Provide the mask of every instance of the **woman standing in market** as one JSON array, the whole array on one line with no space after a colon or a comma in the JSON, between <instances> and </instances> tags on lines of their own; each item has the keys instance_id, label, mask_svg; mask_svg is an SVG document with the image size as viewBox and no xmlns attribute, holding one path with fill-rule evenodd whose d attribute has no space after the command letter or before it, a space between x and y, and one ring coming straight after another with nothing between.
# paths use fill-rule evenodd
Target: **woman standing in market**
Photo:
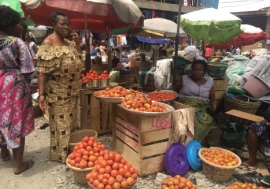
<instances>
[{"instance_id":1,"label":"woman standing in market","mask_svg":"<svg viewBox=\"0 0 270 189\"><path fill-rule=\"evenodd\" d=\"M17 27L19 27L20 15L9 7L5 6L0 6L0 94L0 118L1 116L0 125L0 138L1 158L4 162L10 160L10 153L9 149L12 149L14 162L13 173L19 174L32 167L34 163L33 161L22 162L25 143L25 137L34 130L34 113L32 105L32 101L30 88L26 80L25 76L30 75L34 70L33 60L27 47L21 39L14 37Z\"/></svg>"},{"instance_id":2,"label":"woman standing in market","mask_svg":"<svg viewBox=\"0 0 270 189\"><path fill-rule=\"evenodd\" d=\"M209 145L216 145L222 132L217 126L217 124L214 119L210 114L214 113L216 106L215 92L214 87L214 83L213 79L209 76L205 77L206 72L207 68L207 63L203 60L195 60L192 64L191 68L192 68L192 75L184 75L174 82L173 90L179 93L179 102L195 108L194 132L195 136L194 138L200 142L205 142Z\"/></svg>"},{"instance_id":3,"label":"woman standing in market","mask_svg":"<svg viewBox=\"0 0 270 189\"><path fill-rule=\"evenodd\" d=\"M25 36L26 42L25 42L28 47L30 52L33 58L34 57L35 57L36 54L38 50L36 43L35 45L36 39L32 32L27 32Z\"/></svg>"},{"instance_id":4,"label":"woman standing in market","mask_svg":"<svg viewBox=\"0 0 270 189\"><path fill-rule=\"evenodd\" d=\"M63 13L58 11L51 14L51 20L54 31L51 35L44 39L35 58L37 65L39 74L38 77L39 99L39 105L42 110L48 109L49 113L50 135L51 139L50 148L50 156L51 160L57 161L65 163L68 152L68 144L71 132L78 128L76 117L76 110L75 106L82 85L81 78L81 72L84 67L80 52L80 42L78 36L75 32L72 32L73 39L76 43L76 46L66 39L69 35L71 30L69 20L67 16Z\"/></svg>"}]
</instances>

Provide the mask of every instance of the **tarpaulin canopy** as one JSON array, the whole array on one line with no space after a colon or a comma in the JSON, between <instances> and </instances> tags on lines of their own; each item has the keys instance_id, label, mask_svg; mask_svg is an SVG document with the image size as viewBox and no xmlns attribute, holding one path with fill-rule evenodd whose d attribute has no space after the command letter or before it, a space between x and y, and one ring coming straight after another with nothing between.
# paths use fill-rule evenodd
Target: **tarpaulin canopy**
<instances>
[{"instance_id":1,"label":"tarpaulin canopy","mask_svg":"<svg viewBox=\"0 0 270 189\"><path fill-rule=\"evenodd\" d=\"M137 39L142 42L154 44L156 43L159 44L164 44L172 41L170 40L172 39L164 38L155 39L151 38L147 38L139 36L137 36Z\"/></svg>"}]
</instances>

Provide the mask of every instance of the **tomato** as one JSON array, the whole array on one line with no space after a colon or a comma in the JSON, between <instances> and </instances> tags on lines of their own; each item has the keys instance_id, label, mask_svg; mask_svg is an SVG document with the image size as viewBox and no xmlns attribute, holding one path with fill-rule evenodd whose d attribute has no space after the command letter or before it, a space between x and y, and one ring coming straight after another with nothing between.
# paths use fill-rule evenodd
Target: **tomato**
<instances>
[{"instance_id":1,"label":"tomato","mask_svg":"<svg viewBox=\"0 0 270 189\"><path fill-rule=\"evenodd\" d=\"M132 176L130 172L126 172L125 174L125 178L131 177Z\"/></svg>"},{"instance_id":2,"label":"tomato","mask_svg":"<svg viewBox=\"0 0 270 189\"><path fill-rule=\"evenodd\" d=\"M97 178L98 181L101 182L102 182L103 178L104 178L103 175L104 174L99 174Z\"/></svg>"},{"instance_id":3,"label":"tomato","mask_svg":"<svg viewBox=\"0 0 270 189\"><path fill-rule=\"evenodd\" d=\"M106 160L101 160L99 164L100 164L101 167L105 168L107 164Z\"/></svg>"},{"instance_id":4,"label":"tomato","mask_svg":"<svg viewBox=\"0 0 270 189\"><path fill-rule=\"evenodd\" d=\"M97 179L99 174L98 173L97 171L93 170L91 173L91 178L95 180L96 179Z\"/></svg>"},{"instance_id":5,"label":"tomato","mask_svg":"<svg viewBox=\"0 0 270 189\"><path fill-rule=\"evenodd\" d=\"M112 166L106 166L105 169L106 174L107 173L111 173L112 168L110 167Z\"/></svg>"},{"instance_id":6,"label":"tomato","mask_svg":"<svg viewBox=\"0 0 270 189\"><path fill-rule=\"evenodd\" d=\"M105 173L104 176L104 178L109 179L111 177L109 173Z\"/></svg>"},{"instance_id":7,"label":"tomato","mask_svg":"<svg viewBox=\"0 0 270 189\"><path fill-rule=\"evenodd\" d=\"M102 150L99 152L100 156L104 156L105 154L104 150Z\"/></svg>"},{"instance_id":8,"label":"tomato","mask_svg":"<svg viewBox=\"0 0 270 189\"><path fill-rule=\"evenodd\" d=\"M72 161L71 159L69 163L71 166L75 166L75 162L76 163L74 159Z\"/></svg>"},{"instance_id":9,"label":"tomato","mask_svg":"<svg viewBox=\"0 0 270 189\"><path fill-rule=\"evenodd\" d=\"M80 163L81 159L81 157L76 157L75 159L75 163Z\"/></svg>"},{"instance_id":10,"label":"tomato","mask_svg":"<svg viewBox=\"0 0 270 189\"><path fill-rule=\"evenodd\" d=\"M124 168L119 168L118 173L119 175L124 176L125 176L126 172Z\"/></svg>"},{"instance_id":11,"label":"tomato","mask_svg":"<svg viewBox=\"0 0 270 189\"><path fill-rule=\"evenodd\" d=\"M74 154L75 158L77 157L81 157L82 155L80 153L76 153Z\"/></svg>"},{"instance_id":12,"label":"tomato","mask_svg":"<svg viewBox=\"0 0 270 189\"><path fill-rule=\"evenodd\" d=\"M114 161L116 162L120 162L122 158L122 155L118 154L116 154L115 157Z\"/></svg>"},{"instance_id":13,"label":"tomato","mask_svg":"<svg viewBox=\"0 0 270 189\"><path fill-rule=\"evenodd\" d=\"M98 164L97 165L96 163L95 168L98 172L101 167L99 164Z\"/></svg>"},{"instance_id":14,"label":"tomato","mask_svg":"<svg viewBox=\"0 0 270 189\"><path fill-rule=\"evenodd\" d=\"M107 159L106 164L111 166L112 165L114 164L113 160L108 160Z\"/></svg>"},{"instance_id":15,"label":"tomato","mask_svg":"<svg viewBox=\"0 0 270 189\"><path fill-rule=\"evenodd\" d=\"M132 166L131 168L130 166L129 171L131 174L135 173L135 170Z\"/></svg>"},{"instance_id":16,"label":"tomato","mask_svg":"<svg viewBox=\"0 0 270 189\"><path fill-rule=\"evenodd\" d=\"M135 179L137 179L138 175L138 173L134 173L133 175L132 173L132 177Z\"/></svg>"},{"instance_id":17,"label":"tomato","mask_svg":"<svg viewBox=\"0 0 270 189\"><path fill-rule=\"evenodd\" d=\"M115 182L112 187L114 189L120 189L121 185L119 184L121 183Z\"/></svg>"},{"instance_id":18,"label":"tomato","mask_svg":"<svg viewBox=\"0 0 270 189\"><path fill-rule=\"evenodd\" d=\"M86 176L86 180L89 180L91 177L91 173L88 173Z\"/></svg>"},{"instance_id":19,"label":"tomato","mask_svg":"<svg viewBox=\"0 0 270 189\"><path fill-rule=\"evenodd\" d=\"M82 158L83 160L88 161L89 159L89 157L85 155L83 155Z\"/></svg>"},{"instance_id":20,"label":"tomato","mask_svg":"<svg viewBox=\"0 0 270 189\"><path fill-rule=\"evenodd\" d=\"M87 136L85 136L82 140L82 141L87 143L89 141L89 137Z\"/></svg>"},{"instance_id":21,"label":"tomato","mask_svg":"<svg viewBox=\"0 0 270 189\"><path fill-rule=\"evenodd\" d=\"M100 184L98 180L94 180L93 185L96 187Z\"/></svg>"},{"instance_id":22,"label":"tomato","mask_svg":"<svg viewBox=\"0 0 270 189\"><path fill-rule=\"evenodd\" d=\"M101 174L104 174L105 172L105 168L100 168L98 172Z\"/></svg>"},{"instance_id":23,"label":"tomato","mask_svg":"<svg viewBox=\"0 0 270 189\"><path fill-rule=\"evenodd\" d=\"M123 180L123 176L119 175L117 175L116 178L116 182L121 183Z\"/></svg>"},{"instance_id":24,"label":"tomato","mask_svg":"<svg viewBox=\"0 0 270 189\"><path fill-rule=\"evenodd\" d=\"M132 177L128 177L127 180L128 185L130 186L134 184L134 178Z\"/></svg>"},{"instance_id":25,"label":"tomato","mask_svg":"<svg viewBox=\"0 0 270 189\"><path fill-rule=\"evenodd\" d=\"M88 161L82 160L80 162L80 168L82 169L87 168L87 162Z\"/></svg>"},{"instance_id":26,"label":"tomato","mask_svg":"<svg viewBox=\"0 0 270 189\"><path fill-rule=\"evenodd\" d=\"M99 153L94 153L94 154L97 158L100 157Z\"/></svg>"},{"instance_id":27,"label":"tomato","mask_svg":"<svg viewBox=\"0 0 270 189\"><path fill-rule=\"evenodd\" d=\"M104 184L103 183L99 183L99 186L98 184L97 189L104 189Z\"/></svg>"},{"instance_id":28,"label":"tomato","mask_svg":"<svg viewBox=\"0 0 270 189\"><path fill-rule=\"evenodd\" d=\"M113 163L112 168L112 169L117 170L119 169L119 164L117 163Z\"/></svg>"},{"instance_id":29,"label":"tomato","mask_svg":"<svg viewBox=\"0 0 270 189\"><path fill-rule=\"evenodd\" d=\"M108 183L108 181L105 177L102 181L102 183L106 186Z\"/></svg>"},{"instance_id":30,"label":"tomato","mask_svg":"<svg viewBox=\"0 0 270 189\"><path fill-rule=\"evenodd\" d=\"M79 163L75 163L75 167L78 168L80 168L80 164Z\"/></svg>"},{"instance_id":31,"label":"tomato","mask_svg":"<svg viewBox=\"0 0 270 189\"><path fill-rule=\"evenodd\" d=\"M125 178L121 183L121 188L127 188L128 186L128 184Z\"/></svg>"},{"instance_id":32,"label":"tomato","mask_svg":"<svg viewBox=\"0 0 270 189\"><path fill-rule=\"evenodd\" d=\"M125 165L126 164L126 160L122 158L120 162L121 164Z\"/></svg>"},{"instance_id":33,"label":"tomato","mask_svg":"<svg viewBox=\"0 0 270 189\"><path fill-rule=\"evenodd\" d=\"M79 149L77 145L73 148L73 151L77 151Z\"/></svg>"},{"instance_id":34,"label":"tomato","mask_svg":"<svg viewBox=\"0 0 270 189\"><path fill-rule=\"evenodd\" d=\"M110 177L108 180L108 184L112 186L115 182L115 178L114 177Z\"/></svg>"},{"instance_id":35,"label":"tomato","mask_svg":"<svg viewBox=\"0 0 270 189\"><path fill-rule=\"evenodd\" d=\"M90 161L88 163L88 167L90 168L94 167L94 163Z\"/></svg>"},{"instance_id":36,"label":"tomato","mask_svg":"<svg viewBox=\"0 0 270 189\"><path fill-rule=\"evenodd\" d=\"M87 144L92 147L93 147L94 141L90 139L89 140Z\"/></svg>"},{"instance_id":37,"label":"tomato","mask_svg":"<svg viewBox=\"0 0 270 189\"><path fill-rule=\"evenodd\" d=\"M116 170L112 170L111 172L111 176L115 178L118 174L118 171Z\"/></svg>"},{"instance_id":38,"label":"tomato","mask_svg":"<svg viewBox=\"0 0 270 189\"><path fill-rule=\"evenodd\" d=\"M69 159L71 159L71 160L75 159L75 157L74 153L72 153L69 155Z\"/></svg>"},{"instance_id":39,"label":"tomato","mask_svg":"<svg viewBox=\"0 0 270 189\"><path fill-rule=\"evenodd\" d=\"M88 156L89 156L89 151L85 150L84 149L83 155ZM87 147L89 147L88 145Z\"/></svg>"},{"instance_id":40,"label":"tomato","mask_svg":"<svg viewBox=\"0 0 270 189\"><path fill-rule=\"evenodd\" d=\"M109 152L109 158L110 160L114 160L115 158L115 153L113 152Z\"/></svg>"},{"instance_id":41,"label":"tomato","mask_svg":"<svg viewBox=\"0 0 270 189\"><path fill-rule=\"evenodd\" d=\"M107 185L106 184L105 189L112 189L112 186L111 185Z\"/></svg>"}]
</instances>

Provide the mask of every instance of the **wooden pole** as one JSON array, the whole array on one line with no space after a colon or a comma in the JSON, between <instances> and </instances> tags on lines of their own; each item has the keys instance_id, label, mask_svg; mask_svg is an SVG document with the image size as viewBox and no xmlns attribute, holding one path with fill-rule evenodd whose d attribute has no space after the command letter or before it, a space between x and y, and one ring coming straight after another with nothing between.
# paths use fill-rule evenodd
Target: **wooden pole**
<instances>
[{"instance_id":1,"label":"wooden pole","mask_svg":"<svg viewBox=\"0 0 270 189\"><path fill-rule=\"evenodd\" d=\"M90 46L89 42L90 34L88 36L87 21L87 16L85 13L85 35L86 49L85 47L86 52L85 67L86 72L90 72L88 71L91 70L91 65Z\"/></svg>"}]
</instances>

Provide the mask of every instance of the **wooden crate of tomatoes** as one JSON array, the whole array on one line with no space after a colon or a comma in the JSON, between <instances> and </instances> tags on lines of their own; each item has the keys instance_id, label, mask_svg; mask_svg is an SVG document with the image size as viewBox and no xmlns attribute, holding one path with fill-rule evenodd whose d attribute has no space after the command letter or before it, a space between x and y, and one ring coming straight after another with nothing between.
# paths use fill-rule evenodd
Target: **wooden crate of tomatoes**
<instances>
[{"instance_id":1,"label":"wooden crate of tomatoes","mask_svg":"<svg viewBox=\"0 0 270 189\"><path fill-rule=\"evenodd\" d=\"M164 170L164 159L165 153L167 149L168 144L168 140L171 129L172 124L171 119L171 112L163 116L152 117L144 116L140 116L127 111L118 105L113 105L113 111L115 119L114 121L115 125L113 128L113 149L119 153L137 169L140 176L143 176L155 173ZM176 102L178 106L176 109L180 109L181 105ZM183 106L181 107L185 108L188 106Z\"/></svg>"}]
</instances>

